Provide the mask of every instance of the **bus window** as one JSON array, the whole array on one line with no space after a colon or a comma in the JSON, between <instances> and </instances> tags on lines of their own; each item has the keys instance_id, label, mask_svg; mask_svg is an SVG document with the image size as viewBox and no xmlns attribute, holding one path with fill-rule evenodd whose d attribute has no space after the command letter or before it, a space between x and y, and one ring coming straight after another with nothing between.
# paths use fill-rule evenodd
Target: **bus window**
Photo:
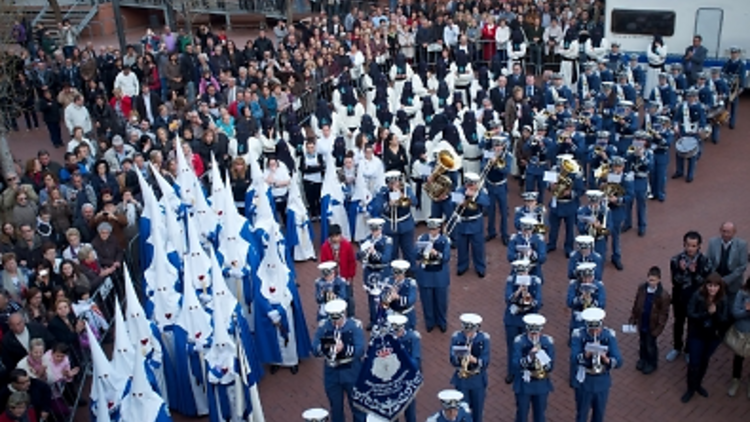
<instances>
[{"instance_id":1,"label":"bus window","mask_svg":"<svg viewBox=\"0 0 750 422\"><path fill-rule=\"evenodd\" d=\"M676 15L673 11L644 10L626 9L613 9L611 13L611 32L616 34L637 35L645 35L650 36L657 34L667 37L674 35Z\"/></svg>"},{"instance_id":2,"label":"bus window","mask_svg":"<svg viewBox=\"0 0 750 422\"><path fill-rule=\"evenodd\" d=\"M702 36L702 44L708 51L707 57L718 57L719 53L723 19L723 10L719 8L701 8L696 11L695 30L694 34Z\"/></svg>"}]
</instances>

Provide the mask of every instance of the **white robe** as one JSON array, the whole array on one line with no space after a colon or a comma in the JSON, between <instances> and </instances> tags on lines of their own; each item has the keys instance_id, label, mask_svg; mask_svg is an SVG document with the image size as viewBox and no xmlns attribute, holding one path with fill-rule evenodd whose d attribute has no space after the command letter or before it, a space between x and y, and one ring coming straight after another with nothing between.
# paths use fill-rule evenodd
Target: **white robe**
<instances>
[{"instance_id":1,"label":"white robe","mask_svg":"<svg viewBox=\"0 0 750 422\"><path fill-rule=\"evenodd\" d=\"M592 43L591 39L587 40L585 44L584 49L586 55L591 61L595 62L599 62L599 60L604 58L608 55L610 50L610 46L609 42L606 38L602 38L601 42L599 47L594 47Z\"/></svg>"},{"instance_id":2,"label":"white robe","mask_svg":"<svg viewBox=\"0 0 750 422\"><path fill-rule=\"evenodd\" d=\"M656 54L652 50L651 45L649 45L647 52L648 66L646 72L644 91L644 96L648 95L653 91L654 87L658 86L659 80L659 73L663 72L665 69L653 68L652 66L663 66L667 57L667 46L658 47Z\"/></svg>"},{"instance_id":3,"label":"white robe","mask_svg":"<svg viewBox=\"0 0 750 422\"><path fill-rule=\"evenodd\" d=\"M560 67L560 72L563 76L564 84L570 88L574 94L577 92L577 84L573 84L574 66L578 62L563 60ZM574 60L578 60L580 52L579 43L577 40L573 40L567 49L562 46L560 48L560 55L565 59Z\"/></svg>"}]
</instances>

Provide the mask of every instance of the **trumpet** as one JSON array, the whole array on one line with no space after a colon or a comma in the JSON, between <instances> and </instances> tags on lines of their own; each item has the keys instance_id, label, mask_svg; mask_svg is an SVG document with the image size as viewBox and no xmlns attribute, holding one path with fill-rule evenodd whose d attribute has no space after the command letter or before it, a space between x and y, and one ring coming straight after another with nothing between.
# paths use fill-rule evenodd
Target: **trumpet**
<instances>
[{"instance_id":1,"label":"trumpet","mask_svg":"<svg viewBox=\"0 0 750 422\"><path fill-rule=\"evenodd\" d=\"M546 213L546 210L543 205L538 207L535 213L537 221L534 227L533 232L536 234L545 235L547 232L547 227L544 221L544 217Z\"/></svg>"},{"instance_id":2,"label":"trumpet","mask_svg":"<svg viewBox=\"0 0 750 422\"><path fill-rule=\"evenodd\" d=\"M519 286L519 289L518 294L520 297L520 304L525 307L530 307L533 301L533 297L528 290L527 286Z\"/></svg>"},{"instance_id":3,"label":"trumpet","mask_svg":"<svg viewBox=\"0 0 750 422\"><path fill-rule=\"evenodd\" d=\"M595 154L599 155L603 153L604 152L604 148L602 146L598 145L597 144L594 148L594 150Z\"/></svg>"},{"instance_id":4,"label":"trumpet","mask_svg":"<svg viewBox=\"0 0 750 422\"><path fill-rule=\"evenodd\" d=\"M337 353L336 349L337 345L341 342L341 334L339 328L335 328L334 331L333 336L327 339L331 342L330 343L328 353L326 357L327 360L331 366L335 365L337 358Z\"/></svg>"},{"instance_id":5,"label":"trumpet","mask_svg":"<svg viewBox=\"0 0 750 422\"><path fill-rule=\"evenodd\" d=\"M592 358L592 372L596 374L599 374L603 372L604 368L601 362L601 354L597 351ZM599 344L599 340L598 335L594 334L594 342L595 344Z\"/></svg>"},{"instance_id":6,"label":"trumpet","mask_svg":"<svg viewBox=\"0 0 750 422\"><path fill-rule=\"evenodd\" d=\"M630 145L627 150L627 154L630 155L635 154L636 151L636 147L634 145Z\"/></svg>"},{"instance_id":7,"label":"trumpet","mask_svg":"<svg viewBox=\"0 0 750 422\"><path fill-rule=\"evenodd\" d=\"M338 297L335 292L334 293L332 289L328 289L325 293L325 302L327 303L338 298Z\"/></svg>"},{"instance_id":8,"label":"trumpet","mask_svg":"<svg viewBox=\"0 0 750 422\"><path fill-rule=\"evenodd\" d=\"M466 354L461 359L461 366L457 374L460 379L465 379L477 374L479 371L479 369L470 370L469 367L471 364L470 360L472 355L471 352L471 347L473 342L473 338L467 342L466 346L468 350Z\"/></svg>"}]
</instances>

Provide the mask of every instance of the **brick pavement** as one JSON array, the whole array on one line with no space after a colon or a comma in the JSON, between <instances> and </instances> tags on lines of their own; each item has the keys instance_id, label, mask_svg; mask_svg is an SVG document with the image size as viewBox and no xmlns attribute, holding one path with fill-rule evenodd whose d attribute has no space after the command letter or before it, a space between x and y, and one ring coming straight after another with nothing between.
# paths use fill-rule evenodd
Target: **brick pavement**
<instances>
[{"instance_id":1,"label":"brick pavement","mask_svg":"<svg viewBox=\"0 0 750 422\"><path fill-rule=\"evenodd\" d=\"M604 277L608 295L607 324L616 330L626 365L614 372L606 421L683 421L712 420L730 422L747 420L750 402L745 396L747 381L736 398L726 397L726 389L731 375L731 353L722 345L713 358L704 384L710 394L709 400L696 396L687 406L678 401L686 388L684 360L668 364L662 357L670 347L671 325L659 339L660 368L653 374L646 377L635 370L638 342L637 336L620 334L620 328L627 320L637 284L644 280L648 266L659 265L668 275L668 259L681 249L681 236L689 229L699 230L706 238L714 236L722 220L732 220L738 225L740 237L750 238L750 197L746 195L747 172L750 144L743 137L750 124L740 117L737 130L723 130L721 145L708 144L699 165L697 178L692 184L669 180L666 203L649 202L649 224L647 236L640 239L633 230L623 235L623 272L617 272L608 262ZM449 331L459 329L458 314L465 312L479 312L484 318L484 329L491 334L493 342L488 395L485 412L487 422L513 420L515 407L512 389L503 383L505 352L502 318L504 281L509 271L504 247L497 238L488 244L488 277L480 280L471 271L461 278L452 277L448 334L423 332L423 365L425 384L417 397L418 419L423 421L438 408L436 393L447 386L452 372L448 363ZM573 393L568 385L568 349L566 345L569 313L565 305L566 277L566 259L559 249L550 255L545 266L545 305L542 312L549 320L545 331L556 338L558 362L552 376L556 390L549 398L548 421L571 421L575 415ZM323 362L317 358L302 362L297 376L283 370L273 376L268 375L260 382L260 391L267 422L288 422L300 420L301 411L314 406L328 407L322 381ZM27 158L42 147L49 148L46 131L42 129L29 133L10 134L10 146L17 158ZM304 306L312 333L315 311L312 282L317 275L316 264L309 262L297 266ZM357 308L360 314L366 309L365 294L357 288ZM512 205L519 205L518 188L513 183L510 196ZM750 118L750 100L744 97L742 117ZM175 422L189 420L174 414ZM58 159L63 150L53 150ZM361 274L355 281L361 285ZM89 419L81 414L81 421Z\"/></svg>"}]
</instances>

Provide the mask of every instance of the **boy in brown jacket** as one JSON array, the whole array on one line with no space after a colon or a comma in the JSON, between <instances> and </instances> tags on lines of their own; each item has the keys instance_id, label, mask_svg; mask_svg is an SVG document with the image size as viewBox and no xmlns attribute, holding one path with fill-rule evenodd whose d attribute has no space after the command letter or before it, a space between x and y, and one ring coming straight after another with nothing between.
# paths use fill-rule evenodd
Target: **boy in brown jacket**
<instances>
[{"instance_id":1,"label":"boy in brown jacket","mask_svg":"<svg viewBox=\"0 0 750 422\"><path fill-rule=\"evenodd\" d=\"M647 282L640 285L637 291L629 322L638 330L640 340L639 357L636 368L646 375L655 371L658 365L658 356L657 337L663 332L668 319L671 300L669 293L664 289L661 283L661 271L658 266L654 266L649 269L647 276Z\"/></svg>"}]
</instances>

